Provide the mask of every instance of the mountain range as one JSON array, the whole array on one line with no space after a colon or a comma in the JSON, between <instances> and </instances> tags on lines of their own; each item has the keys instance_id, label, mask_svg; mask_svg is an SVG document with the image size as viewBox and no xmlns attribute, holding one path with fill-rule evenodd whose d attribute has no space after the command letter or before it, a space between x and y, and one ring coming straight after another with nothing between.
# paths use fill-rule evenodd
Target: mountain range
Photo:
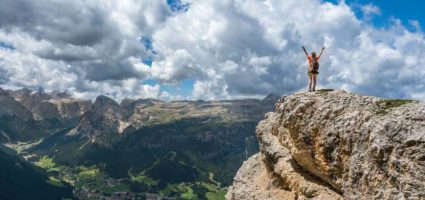
<instances>
[{"instance_id":1,"label":"mountain range","mask_svg":"<svg viewBox=\"0 0 425 200\"><path fill-rule=\"evenodd\" d=\"M119 103L106 96L98 96L95 101L76 99L63 92L55 92L47 93L24 88L17 90L0 90L0 141L5 147L1 150L12 149L15 155L8 153L9 156L20 160L48 177L47 182L58 188L72 188L74 198L83 199L222 199L236 172L245 159L258 152L259 148L255 134L255 126L263 118L265 113L274 110L274 104L279 100L278 96L271 94L262 100L253 99L205 101L173 101L169 102L153 99L124 99ZM15 194L11 191L10 197Z\"/></svg>"}]
</instances>

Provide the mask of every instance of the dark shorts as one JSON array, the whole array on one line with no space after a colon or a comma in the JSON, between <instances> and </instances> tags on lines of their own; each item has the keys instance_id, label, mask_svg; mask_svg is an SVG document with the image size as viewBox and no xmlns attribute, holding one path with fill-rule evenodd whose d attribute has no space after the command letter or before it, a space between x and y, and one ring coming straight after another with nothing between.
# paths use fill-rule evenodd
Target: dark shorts
<instances>
[{"instance_id":1,"label":"dark shorts","mask_svg":"<svg viewBox=\"0 0 425 200\"><path fill-rule=\"evenodd\" d=\"M308 75L318 75L320 73L316 71L317 72L308 72Z\"/></svg>"}]
</instances>

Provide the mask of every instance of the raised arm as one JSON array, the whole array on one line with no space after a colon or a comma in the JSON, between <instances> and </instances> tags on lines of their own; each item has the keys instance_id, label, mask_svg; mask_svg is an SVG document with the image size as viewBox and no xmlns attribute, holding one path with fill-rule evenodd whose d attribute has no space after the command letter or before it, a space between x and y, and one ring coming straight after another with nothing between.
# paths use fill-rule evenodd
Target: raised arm
<instances>
[{"instance_id":1,"label":"raised arm","mask_svg":"<svg viewBox=\"0 0 425 200\"><path fill-rule=\"evenodd\" d=\"M302 46L302 48L306 56L308 57L308 54L304 46Z\"/></svg>"},{"instance_id":2,"label":"raised arm","mask_svg":"<svg viewBox=\"0 0 425 200\"><path fill-rule=\"evenodd\" d=\"M325 47L322 47L321 51L319 55L319 59L320 58L322 54L325 49Z\"/></svg>"}]
</instances>

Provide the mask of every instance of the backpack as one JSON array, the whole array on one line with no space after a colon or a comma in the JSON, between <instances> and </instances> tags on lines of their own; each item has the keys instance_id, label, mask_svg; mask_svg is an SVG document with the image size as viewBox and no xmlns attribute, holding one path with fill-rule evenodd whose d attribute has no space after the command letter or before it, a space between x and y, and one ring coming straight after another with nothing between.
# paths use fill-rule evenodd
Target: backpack
<instances>
[{"instance_id":1,"label":"backpack","mask_svg":"<svg viewBox=\"0 0 425 200\"><path fill-rule=\"evenodd\" d=\"M312 58L312 62L311 63L312 67L312 71L313 73L317 73L319 69L319 63L316 58Z\"/></svg>"}]
</instances>

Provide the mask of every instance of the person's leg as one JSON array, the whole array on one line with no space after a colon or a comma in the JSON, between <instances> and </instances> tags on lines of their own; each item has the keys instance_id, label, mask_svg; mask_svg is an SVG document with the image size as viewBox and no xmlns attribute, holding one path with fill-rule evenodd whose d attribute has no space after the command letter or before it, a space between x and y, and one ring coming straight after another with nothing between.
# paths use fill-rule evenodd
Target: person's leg
<instances>
[{"instance_id":1,"label":"person's leg","mask_svg":"<svg viewBox=\"0 0 425 200\"><path fill-rule=\"evenodd\" d=\"M313 79L313 75L309 73L308 75L309 77L309 90L307 91L311 92L312 83Z\"/></svg>"},{"instance_id":2,"label":"person's leg","mask_svg":"<svg viewBox=\"0 0 425 200\"><path fill-rule=\"evenodd\" d=\"M313 91L315 91L316 84L317 80L317 74L314 74L312 79L314 80L312 80L313 84Z\"/></svg>"}]
</instances>

